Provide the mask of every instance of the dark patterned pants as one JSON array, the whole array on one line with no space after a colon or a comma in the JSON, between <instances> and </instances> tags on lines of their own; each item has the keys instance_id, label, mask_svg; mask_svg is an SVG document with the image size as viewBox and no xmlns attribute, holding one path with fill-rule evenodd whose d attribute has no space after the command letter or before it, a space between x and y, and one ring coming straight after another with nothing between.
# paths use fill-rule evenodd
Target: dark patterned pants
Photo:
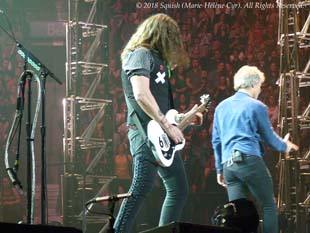
<instances>
[{"instance_id":1,"label":"dark patterned pants","mask_svg":"<svg viewBox=\"0 0 310 233\"><path fill-rule=\"evenodd\" d=\"M159 226L169 223L173 221L178 221L182 213L183 208L185 204L188 193L188 183L182 159L178 152L175 156L173 164L167 168L157 166L156 162L152 153L148 146L143 142L138 130L130 129L128 133L130 144L130 149L133 156L133 180L129 190L132 194L132 197L123 201L115 222L114 227L116 233L127 233L131 232L134 223L140 209L144 202L148 193L152 190L157 174L157 172L163 181L166 191L166 196L162 208L160 217Z\"/></svg>"}]
</instances>

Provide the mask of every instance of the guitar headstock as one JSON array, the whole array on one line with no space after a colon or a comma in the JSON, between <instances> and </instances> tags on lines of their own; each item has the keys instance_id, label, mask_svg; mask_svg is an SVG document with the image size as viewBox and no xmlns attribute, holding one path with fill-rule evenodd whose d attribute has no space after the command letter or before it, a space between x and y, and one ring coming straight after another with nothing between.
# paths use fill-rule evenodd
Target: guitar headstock
<instances>
[{"instance_id":1,"label":"guitar headstock","mask_svg":"<svg viewBox=\"0 0 310 233\"><path fill-rule=\"evenodd\" d=\"M211 99L209 94L203 94L200 98L200 100L201 104L205 106L205 111L209 111L208 110L211 106Z\"/></svg>"}]
</instances>

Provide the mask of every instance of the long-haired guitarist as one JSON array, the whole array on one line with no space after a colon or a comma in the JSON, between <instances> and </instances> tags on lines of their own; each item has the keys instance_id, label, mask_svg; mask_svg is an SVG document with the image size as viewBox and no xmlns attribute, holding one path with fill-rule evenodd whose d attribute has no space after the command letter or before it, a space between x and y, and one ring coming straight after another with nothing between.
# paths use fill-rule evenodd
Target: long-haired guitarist
<instances>
[{"instance_id":1,"label":"long-haired guitarist","mask_svg":"<svg viewBox=\"0 0 310 233\"><path fill-rule=\"evenodd\" d=\"M184 137L182 131L175 125L170 123L165 115L168 110L174 108L173 103L169 80L170 76L170 68L179 65L187 66L188 62L188 58L183 46L179 28L176 22L170 16L163 14L156 14L146 19L137 29L125 47L121 55L122 65L122 84L127 100L128 113L127 124L129 129L128 134L130 145L130 150L133 157L133 180L129 192L132 193L132 197L123 201L114 225L115 232L131 232L138 212L146 197L153 187L156 176L159 175L163 181L166 191L166 196L162 207L159 224L162 225L179 220L188 195L188 183L183 163L181 156L176 155L171 166L167 167L159 166L148 144L144 138L132 115L136 115L141 123L143 129L146 133L147 125L151 120L155 120L172 141L176 144L184 142ZM195 120L202 121L202 114L197 112ZM180 118L185 115L176 115Z\"/></svg>"}]
</instances>

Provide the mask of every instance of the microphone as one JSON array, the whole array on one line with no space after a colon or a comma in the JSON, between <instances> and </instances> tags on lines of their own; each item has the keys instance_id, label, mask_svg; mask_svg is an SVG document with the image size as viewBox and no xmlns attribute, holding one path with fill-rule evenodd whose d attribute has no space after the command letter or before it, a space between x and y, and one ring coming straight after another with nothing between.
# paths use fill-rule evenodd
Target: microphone
<instances>
[{"instance_id":1,"label":"microphone","mask_svg":"<svg viewBox=\"0 0 310 233\"><path fill-rule=\"evenodd\" d=\"M87 205L93 203L97 203L107 201L115 201L126 198L132 197L132 193L124 193L122 194L113 195L109 196L106 196L94 198L89 201L86 203Z\"/></svg>"}]
</instances>

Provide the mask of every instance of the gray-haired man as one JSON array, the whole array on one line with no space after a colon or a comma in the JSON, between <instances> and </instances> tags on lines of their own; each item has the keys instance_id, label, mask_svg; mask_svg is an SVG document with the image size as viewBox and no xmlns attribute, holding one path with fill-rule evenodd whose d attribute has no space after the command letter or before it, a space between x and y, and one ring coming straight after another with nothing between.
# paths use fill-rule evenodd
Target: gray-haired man
<instances>
[{"instance_id":1,"label":"gray-haired man","mask_svg":"<svg viewBox=\"0 0 310 233\"><path fill-rule=\"evenodd\" d=\"M288 140L289 134L282 139L274 132L269 119L267 106L257 99L261 90L261 86L264 81L264 74L255 67L246 65L240 68L234 77L234 88L237 92L232 96L224 100L216 107L213 126L212 141L215 157L217 173L217 180L219 184L227 188L229 199L231 201L242 198L246 198L249 191L256 200L263 211L263 225L264 233L278 233L278 227L277 210L274 199L273 187L271 175L262 158L264 153L263 144L266 143L277 151L288 152L292 149L298 150L298 146Z\"/></svg>"}]
</instances>

